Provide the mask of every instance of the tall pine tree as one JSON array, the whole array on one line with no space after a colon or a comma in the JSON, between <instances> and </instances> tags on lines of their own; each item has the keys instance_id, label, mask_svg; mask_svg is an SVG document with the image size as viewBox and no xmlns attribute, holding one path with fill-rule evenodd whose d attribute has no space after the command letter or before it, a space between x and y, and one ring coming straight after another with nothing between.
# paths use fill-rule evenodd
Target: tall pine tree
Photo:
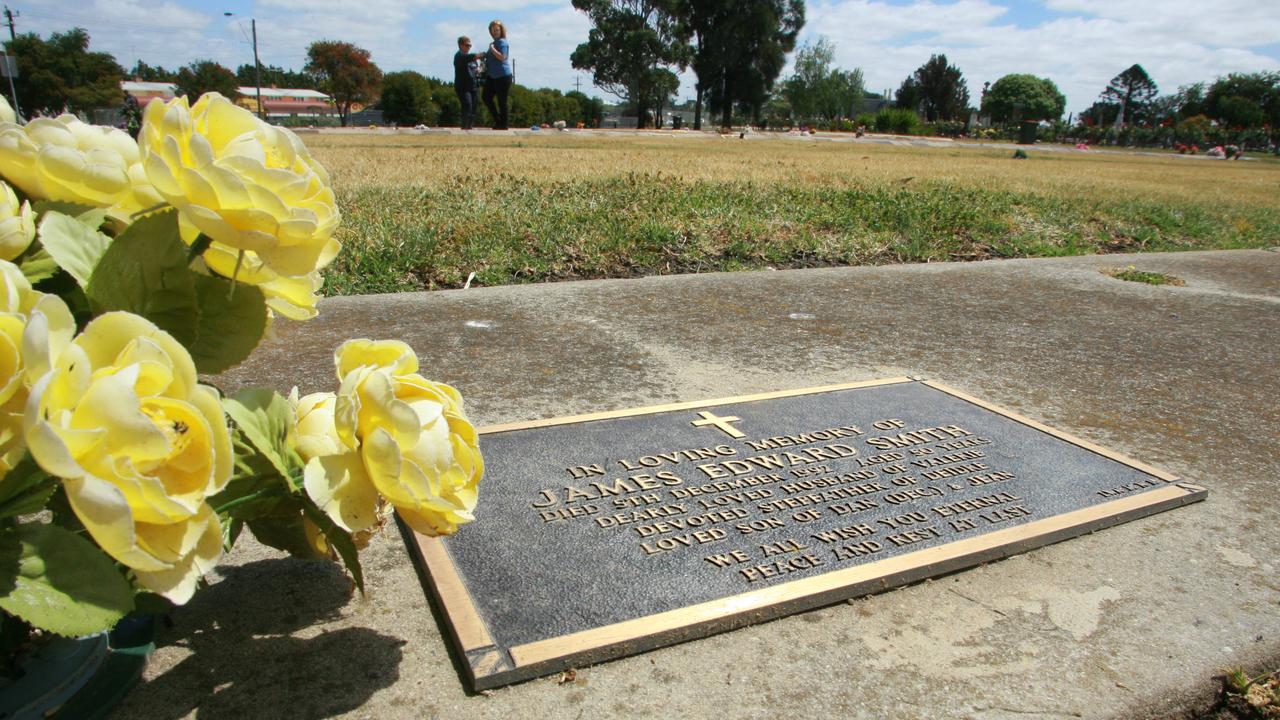
<instances>
[{"instance_id":1,"label":"tall pine tree","mask_svg":"<svg viewBox=\"0 0 1280 720\"><path fill-rule=\"evenodd\" d=\"M1100 102L1118 105L1119 109L1117 116L1121 122L1127 124L1146 117L1152 102L1158 94L1158 89L1156 84L1139 64L1134 64L1112 79L1099 98Z\"/></svg>"}]
</instances>

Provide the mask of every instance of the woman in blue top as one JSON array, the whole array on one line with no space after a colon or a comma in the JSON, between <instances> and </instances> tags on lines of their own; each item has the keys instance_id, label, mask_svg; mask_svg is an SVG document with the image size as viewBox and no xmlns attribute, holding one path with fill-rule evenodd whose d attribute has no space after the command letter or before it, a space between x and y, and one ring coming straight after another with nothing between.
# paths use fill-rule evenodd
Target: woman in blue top
<instances>
[{"instance_id":1,"label":"woman in blue top","mask_svg":"<svg viewBox=\"0 0 1280 720\"><path fill-rule=\"evenodd\" d=\"M489 24L488 28L493 41L485 54L487 79L484 85L482 98L494 122L494 130L508 130L508 97L510 88L513 82L513 69L505 27L501 21L495 20ZM497 108L494 102L495 95L498 101Z\"/></svg>"}]
</instances>

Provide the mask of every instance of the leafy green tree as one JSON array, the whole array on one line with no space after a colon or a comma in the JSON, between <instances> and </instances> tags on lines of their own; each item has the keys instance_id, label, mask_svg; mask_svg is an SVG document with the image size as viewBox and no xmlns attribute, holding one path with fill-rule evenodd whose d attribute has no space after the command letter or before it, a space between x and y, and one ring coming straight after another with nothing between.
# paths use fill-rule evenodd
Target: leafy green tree
<instances>
[{"instance_id":1,"label":"leafy green tree","mask_svg":"<svg viewBox=\"0 0 1280 720\"><path fill-rule=\"evenodd\" d=\"M1203 115L1208 111L1206 100L1207 87L1205 83L1201 82L1180 87L1176 95L1177 116L1182 119Z\"/></svg>"},{"instance_id":2,"label":"leafy green tree","mask_svg":"<svg viewBox=\"0 0 1280 720\"><path fill-rule=\"evenodd\" d=\"M139 81L148 82L160 82L175 83L177 79L177 73L172 71L167 70L162 66L151 66L139 59L135 65L127 74L131 77L135 78Z\"/></svg>"},{"instance_id":3,"label":"leafy green tree","mask_svg":"<svg viewBox=\"0 0 1280 720\"><path fill-rule=\"evenodd\" d=\"M1121 106L1117 103L1098 100L1081 114L1081 120L1087 124L1094 126L1106 126L1115 124L1119 114Z\"/></svg>"},{"instance_id":4,"label":"leafy green tree","mask_svg":"<svg viewBox=\"0 0 1280 720\"><path fill-rule=\"evenodd\" d=\"M782 91L797 121L832 120L842 117L852 117L857 111L857 105L865 93L861 69L846 71L832 66L835 46L825 37L819 37L816 43L802 45L796 54L794 73L783 84Z\"/></svg>"},{"instance_id":5,"label":"leafy green tree","mask_svg":"<svg viewBox=\"0 0 1280 720\"><path fill-rule=\"evenodd\" d=\"M735 107L748 113L757 120L785 63L785 55L795 48L796 37L805 20L803 0L677 0L679 17L693 41L691 65L697 77L694 128L701 128L703 101L708 101L711 110L722 114L722 124L729 124Z\"/></svg>"},{"instance_id":6,"label":"leafy green tree","mask_svg":"<svg viewBox=\"0 0 1280 720\"><path fill-rule=\"evenodd\" d=\"M263 65L261 69L261 82L264 87L271 87L293 89L309 89L318 90L318 80L309 73L284 69L276 66L269 66ZM254 64L242 64L236 69L236 74L241 86L254 86L257 81Z\"/></svg>"},{"instance_id":7,"label":"leafy green tree","mask_svg":"<svg viewBox=\"0 0 1280 720\"><path fill-rule=\"evenodd\" d=\"M604 112L604 102L598 98L591 98L579 91L571 91L565 94L565 98L574 101L578 106L576 114L571 118L565 120L574 124L580 121L587 127L598 127L603 120Z\"/></svg>"},{"instance_id":8,"label":"leafy green tree","mask_svg":"<svg viewBox=\"0 0 1280 720\"><path fill-rule=\"evenodd\" d=\"M312 43L308 50L308 63L304 70L317 78L318 89L329 95L337 107L342 126L347 126L353 104L368 105L377 101L383 76L382 71L372 61L369 51L346 42L325 40Z\"/></svg>"},{"instance_id":9,"label":"leafy green tree","mask_svg":"<svg viewBox=\"0 0 1280 720\"><path fill-rule=\"evenodd\" d=\"M180 69L176 74L177 95L186 95L192 104L206 92L217 92L230 99L235 99L238 95L239 82L235 74L229 69L211 60L197 60Z\"/></svg>"},{"instance_id":10,"label":"leafy green tree","mask_svg":"<svg viewBox=\"0 0 1280 720\"><path fill-rule=\"evenodd\" d=\"M677 16L677 0L572 0L573 7L587 14L593 26L586 42L577 46L570 58L573 68L592 71L595 85L636 105L639 127L643 128L652 114L659 113L667 100L678 88L679 82L672 68L683 70L688 64L688 31Z\"/></svg>"},{"instance_id":11,"label":"leafy green tree","mask_svg":"<svg viewBox=\"0 0 1280 720\"><path fill-rule=\"evenodd\" d=\"M929 122L941 120L948 121L964 117L968 113L969 93L961 71L955 66L949 64L945 54L934 55L904 82L897 97L898 107L914 110L924 115ZM908 102L904 104L904 94Z\"/></svg>"},{"instance_id":12,"label":"leafy green tree","mask_svg":"<svg viewBox=\"0 0 1280 720\"><path fill-rule=\"evenodd\" d=\"M922 94L920 86L913 75L906 77L894 95L894 107L901 109L907 109L915 111L920 107L922 100Z\"/></svg>"},{"instance_id":13,"label":"leafy green tree","mask_svg":"<svg viewBox=\"0 0 1280 720\"><path fill-rule=\"evenodd\" d=\"M705 96L711 112L721 114L721 125L730 125L734 109L749 114L757 123L771 90L785 64L786 55L793 50L805 17L803 0L682 0L681 17L696 39L693 67L698 77L699 105Z\"/></svg>"},{"instance_id":14,"label":"leafy green tree","mask_svg":"<svg viewBox=\"0 0 1280 720\"><path fill-rule=\"evenodd\" d=\"M1259 127L1265 124L1271 125L1273 129L1280 128L1280 71L1251 73L1233 73L1217 79L1207 90L1204 101L1208 116L1230 127L1244 128Z\"/></svg>"},{"instance_id":15,"label":"leafy green tree","mask_svg":"<svg viewBox=\"0 0 1280 720\"><path fill-rule=\"evenodd\" d=\"M4 44L7 53L16 56L19 75L14 81L20 107L25 115L54 115L66 110L86 113L94 109L117 106L120 102L120 83L124 77L124 70L109 53L89 52L90 37L84 28L75 28L63 33L52 33L47 41L34 33L22 34Z\"/></svg>"},{"instance_id":16,"label":"leafy green tree","mask_svg":"<svg viewBox=\"0 0 1280 720\"><path fill-rule=\"evenodd\" d=\"M1127 124L1140 120L1149 119L1151 102L1155 99L1158 93L1157 85L1139 64L1134 64L1112 79L1100 95L1099 102L1117 106L1117 115L1122 123Z\"/></svg>"},{"instance_id":17,"label":"leafy green tree","mask_svg":"<svg viewBox=\"0 0 1280 720\"><path fill-rule=\"evenodd\" d=\"M387 74L383 79L380 103L384 119L400 125L413 126L420 124L432 125L438 123L439 109L432 100L433 91L432 82L419 73L412 71L402 71Z\"/></svg>"},{"instance_id":18,"label":"leafy green tree","mask_svg":"<svg viewBox=\"0 0 1280 720\"><path fill-rule=\"evenodd\" d=\"M1066 98L1051 80L1027 74L1009 74L998 79L987 91L982 102L982 111L997 122L1015 122L1021 120L1056 120L1061 117L1066 105Z\"/></svg>"}]
</instances>

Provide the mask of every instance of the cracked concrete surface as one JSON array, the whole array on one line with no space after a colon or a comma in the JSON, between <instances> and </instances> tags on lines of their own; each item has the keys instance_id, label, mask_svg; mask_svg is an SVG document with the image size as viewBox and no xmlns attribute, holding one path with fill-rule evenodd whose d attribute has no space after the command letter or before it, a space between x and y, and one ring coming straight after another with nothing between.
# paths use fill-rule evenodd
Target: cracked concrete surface
<instances>
[{"instance_id":1,"label":"cracked concrete surface","mask_svg":"<svg viewBox=\"0 0 1280 720\"><path fill-rule=\"evenodd\" d=\"M116 717L638 717L1043 718L1175 717L1212 701L1212 676L1228 665L1260 666L1280 662L1280 583L1275 572L1280 460L1280 253L1231 251L665 277L325 300L319 318L304 325L280 325L278 342L264 346L244 366L213 380L227 392L251 383L311 392L333 387L332 350L346 337L401 338L417 349L427 375L459 386L478 425L910 374L931 377L1042 422L1163 468L1211 490L1207 501L913 586L579 670L575 680L539 679L476 696L465 693L445 639L397 533L383 533L364 554L369 595L359 599L336 566L281 558L249 540L212 575L213 586L174 614L143 683L129 695ZM1140 285L1108 277L1099 270L1130 265L1183 278L1185 287Z\"/></svg>"}]
</instances>

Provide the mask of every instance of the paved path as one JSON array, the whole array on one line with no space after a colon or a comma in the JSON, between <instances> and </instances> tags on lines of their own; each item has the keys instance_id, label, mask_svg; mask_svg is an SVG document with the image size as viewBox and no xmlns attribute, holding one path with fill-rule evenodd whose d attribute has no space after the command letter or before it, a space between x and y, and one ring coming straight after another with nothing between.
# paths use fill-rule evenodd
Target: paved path
<instances>
[{"instance_id":1,"label":"paved path","mask_svg":"<svg viewBox=\"0 0 1280 720\"><path fill-rule=\"evenodd\" d=\"M584 669L570 682L540 679L475 696L466 693L398 534L384 532L364 555L369 596L354 599L334 565L285 559L247 542L212 576L213 586L175 614L143 684L130 695L117 717L465 718L552 717L884 718L1171 717L1211 701L1214 675L1228 665L1280 665L1280 532L1280 253L1260 250L700 275L330 299L315 322L280 327L280 340L217 381L229 392L246 383L319 390L334 386L331 350L346 337L404 338L418 350L429 375L462 388L477 425L911 374L930 377L1209 487L1208 501L910 587ZM1179 276L1187 285L1154 287L1111 279L1099 268L1130 265Z\"/></svg>"}]
</instances>

